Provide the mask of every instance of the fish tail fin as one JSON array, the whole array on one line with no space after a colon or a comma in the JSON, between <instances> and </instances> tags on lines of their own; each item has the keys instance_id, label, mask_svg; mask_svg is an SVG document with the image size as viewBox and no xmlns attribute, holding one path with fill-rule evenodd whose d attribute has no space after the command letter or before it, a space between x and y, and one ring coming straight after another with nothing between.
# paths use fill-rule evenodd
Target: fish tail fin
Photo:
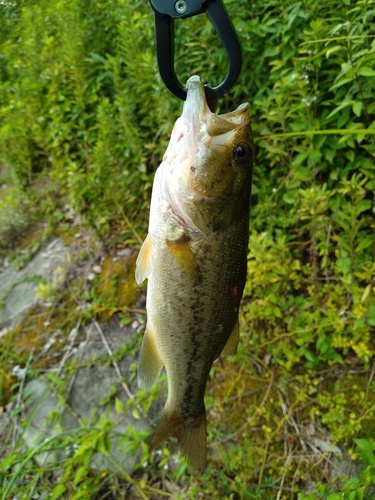
<instances>
[{"instance_id":1,"label":"fish tail fin","mask_svg":"<svg viewBox=\"0 0 375 500\"><path fill-rule=\"evenodd\" d=\"M162 442L169 437L176 437L180 446L181 454L186 457L191 465L202 472L206 466L206 415L204 410L203 414L193 420L185 421L176 416L164 412L162 418L151 439L150 446L150 451L156 448Z\"/></svg>"},{"instance_id":2,"label":"fish tail fin","mask_svg":"<svg viewBox=\"0 0 375 500\"><path fill-rule=\"evenodd\" d=\"M204 471L206 467L206 414L205 413L200 417L191 422L181 425L177 438L179 443L182 455L186 456L189 462L192 466L200 471Z\"/></svg>"}]
</instances>

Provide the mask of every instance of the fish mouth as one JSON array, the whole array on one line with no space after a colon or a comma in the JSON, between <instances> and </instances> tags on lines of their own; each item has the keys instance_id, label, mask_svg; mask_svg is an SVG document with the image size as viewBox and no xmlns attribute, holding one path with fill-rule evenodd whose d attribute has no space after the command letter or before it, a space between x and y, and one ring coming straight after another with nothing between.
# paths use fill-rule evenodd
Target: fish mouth
<instances>
[{"instance_id":1,"label":"fish mouth","mask_svg":"<svg viewBox=\"0 0 375 500\"><path fill-rule=\"evenodd\" d=\"M183 119L185 148L193 163L193 165L199 163L200 151L205 148L222 147L228 147L232 140L236 130L239 126L247 125L249 121L249 115L247 111L250 107L249 103L241 104L235 111L221 115L217 115L211 111L207 103L204 87L199 76L193 75L187 82L187 96L183 110Z\"/></svg>"},{"instance_id":2,"label":"fish mouth","mask_svg":"<svg viewBox=\"0 0 375 500\"><path fill-rule=\"evenodd\" d=\"M249 103L242 104L234 111L220 115L212 113L207 103L204 86L198 76L192 76L187 82L187 97L183 108L183 112L176 122L172 133L167 151L163 159L163 168L158 178L160 185L160 195L163 202L163 209L170 214L181 228L188 229L194 233L194 237L206 230L197 204L226 200L234 181L232 165L233 157L233 146L237 141L236 137L243 137L242 129L246 130L250 120L248 111Z\"/></svg>"}]
</instances>

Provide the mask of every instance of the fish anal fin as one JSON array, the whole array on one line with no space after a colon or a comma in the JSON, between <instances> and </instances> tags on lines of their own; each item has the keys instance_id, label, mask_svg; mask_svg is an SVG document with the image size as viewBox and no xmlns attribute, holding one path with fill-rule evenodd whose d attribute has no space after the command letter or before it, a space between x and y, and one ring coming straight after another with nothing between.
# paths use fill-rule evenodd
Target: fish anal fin
<instances>
[{"instance_id":1,"label":"fish anal fin","mask_svg":"<svg viewBox=\"0 0 375 500\"><path fill-rule=\"evenodd\" d=\"M141 248L137 258L136 265L135 277L137 284L141 284L149 275L151 271L151 263L152 243L150 235L147 236Z\"/></svg>"},{"instance_id":2,"label":"fish anal fin","mask_svg":"<svg viewBox=\"0 0 375 500\"><path fill-rule=\"evenodd\" d=\"M239 342L239 325L238 318L237 318L234 326L230 336L228 340L221 353L223 355L232 355L236 353L238 344Z\"/></svg>"},{"instance_id":3,"label":"fish anal fin","mask_svg":"<svg viewBox=\"0 0 375 500\"><path fill-rule=\"evenodd\" d=\"M147 325L146 330L144 335L138 367L138 372L137 376L138 382L138 386L143 389L147 389L153 385L156 381L164 364L157 351L156 345L150 328Z\"/></svg>"},{"instance_id":4,"label":"fish anal fin","mask_svg":"<svg viewBox=\"0 0 375 500\"><path fill-rule=\"evenodd\" d=\"M199 417L185 421L165 410L161 420L152 437L149 447L151 451L160 445L163 441L169 437L176 437L180 447L181 454L187 458L192 467L202 472L206 467L206 417L205 410Z\"/></svg>"},{"instance_id":5,"label":"fish anal fin","mask_svg":"<svg viewBox=\"0 0 375 500\"><path fill-rule=\"evenodd\" d=\"M184 272L192 279L197 282L200 282L202 277L196 258L193 252L189 243L190 240L188 236L184 235L177 240L173 241L167 239L166 242L167 246L169 249L176 263L180 269Z\"/></svg>"}]
</instances>

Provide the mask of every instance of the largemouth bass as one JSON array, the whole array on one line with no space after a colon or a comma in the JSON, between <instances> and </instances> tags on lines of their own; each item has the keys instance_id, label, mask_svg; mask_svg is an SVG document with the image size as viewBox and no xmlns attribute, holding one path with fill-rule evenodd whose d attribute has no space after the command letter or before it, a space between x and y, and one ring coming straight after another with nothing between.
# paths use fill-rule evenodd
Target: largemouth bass
<instances>
[{"instance_id":1,"label":"largemouth bass","mask_svg":"<svg viewBox=\"0 0 375 500\"><path fill-rule=\"evenodd\" d=\"M248 103L242 104L233 112L221 115L213 114L207 105L204 88L198 76L192 76L187 83L187 97L181 117L176 121L166 153L155 175L152 194L148 235L142 247L137 260L136 279L139 284L148 277L147 304L147 324L142 346L138 370L138 383L141 388L149 388L157 379L164 365L168 380L168 396L162 418L151 439L150 449L154 449L165 439L172 436L177 438L181 451L195 468L202 470L206 467L206 415L204 403L205 388L213 362L221 354L235 354L239 340L238 313L246 276L253 146Z\"/></svg>"}]
</instances>

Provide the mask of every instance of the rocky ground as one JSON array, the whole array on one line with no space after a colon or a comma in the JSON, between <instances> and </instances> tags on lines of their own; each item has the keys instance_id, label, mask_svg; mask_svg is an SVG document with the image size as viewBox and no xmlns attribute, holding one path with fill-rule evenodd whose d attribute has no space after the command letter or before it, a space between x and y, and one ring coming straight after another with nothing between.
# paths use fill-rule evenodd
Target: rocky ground
<instances>
[{"instance_id":1,"label":"rocky ground","mask_svg":"<svg viewBox=\"0 0 375 500\"><path fill-rule=\"evenodd\" d=\"M0 438L3 450L12 446L21 434L25 446L33 448L56 433L81 427L84 423L97 424L106 412L107 420L115 422L112 428L115 436L111 448L109 462L99 453L94 459L95 466L111 467L113 462L130 471L137 456L123 451L127 444L126 438L129 427L137 432L148 430L161 411L162 402L156 399L147 415L139 404L137 413L127 411L119 412L115 407L116 399L121 401L124 407L134 398L138 390L135 374L140 335L143 328L145 301L144 293L139 294L128 315L127 325L121 324L119 315L114 315L109 321L101 322L78 316L75 326L68 331L58 325L55 319L58 304L66 290L75 290L72 284L78 280L85 285L78 288L83 295L87 285L97 280L99 285L105 281L105 262L109 260L122 266L125 273L134 265L134 252L127 249L121 249L110 256L94 245L89 236L79 234L67 244L62 237L54 237L41 245L40 249L24 267L17 269L4 257L1 262L0 275L0 336L4 346L9 341L11 349L18 345L24 353L22 364L15 364L14 357L10 355L5 369L12 383L18 383L18 395L4 394L5 402L0 409ZM46 452L35 457L42 464L50 463L56 458L53 453ZM90 306L84 296L77 296L75 307L78 311ZM49 374L53 374L55 383L51 382ZM26 427L19 425L25 421L29 422ZM59 388L58 380L64 383ZM63 314L70 314L67 308Z\"/></svg>"}]
</instances>

